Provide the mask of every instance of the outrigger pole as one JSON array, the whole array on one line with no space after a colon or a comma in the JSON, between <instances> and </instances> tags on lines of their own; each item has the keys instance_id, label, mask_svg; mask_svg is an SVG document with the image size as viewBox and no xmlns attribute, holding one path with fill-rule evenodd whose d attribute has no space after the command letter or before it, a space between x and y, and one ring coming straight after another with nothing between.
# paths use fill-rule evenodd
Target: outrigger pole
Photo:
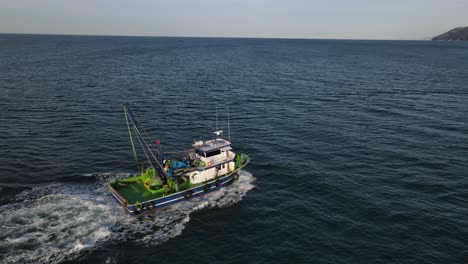
<instances>
[{"instance_id":1,"label":"outrigger pole","mask_svg":"<svg viewBox=\"0 0 468 264\"><path fill-rule=\"evenodd\" d=\"M138 165L138 160L136 154L131 132L130 131L130 127L128 121L132 124L136 135L142 147L144 152L147 157L149 162L153 168L155 168L157 176L163 186L167 184L167 177L165 173L162 165L159 160L154 154L144 140L141 134L140 129L138 123L135 119L130 109L126 106L124 106L124 110L127 122L129 132L131 140L132 148ZM162 157L162 152L158 154Z\"/></svg>"},{"instance_id":2,"label":"outrigger pole","mask_svg":"<svg viewBox=\"0 0 468 264\"><path fill-rule=\"evenodd\" d=\"M137 155L135 148L131 131L128 119L127 109L128 108L124 107L125 118L126 120L128 131L132 148L132 149L134 156L137 167L140 168Z\"/></svg>"}]
</instances>

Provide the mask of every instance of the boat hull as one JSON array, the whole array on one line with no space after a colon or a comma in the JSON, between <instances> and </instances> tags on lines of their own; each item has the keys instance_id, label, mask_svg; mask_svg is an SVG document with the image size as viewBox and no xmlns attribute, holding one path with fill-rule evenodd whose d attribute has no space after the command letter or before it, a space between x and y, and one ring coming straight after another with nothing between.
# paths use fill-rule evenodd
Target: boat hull
<instances>
[{"instance_id":1,"label":"boat hull","mask_svg":"<svg viewBox=\"0 0 468 264\"><path fill-rule=\"evenodd\" d=\"M202 185L186 190L158 198L146 201L136 204L127 204L124 198L122 198L114 188L109 184L109 189L114 198L118 201L119 204L123 206L127 213L134 215L139 215L160 209L178 203L208 194L215 191L219 190L229 185L239 177L237 170L227 175L217 178Z\"/></svg>"}]
</instances>

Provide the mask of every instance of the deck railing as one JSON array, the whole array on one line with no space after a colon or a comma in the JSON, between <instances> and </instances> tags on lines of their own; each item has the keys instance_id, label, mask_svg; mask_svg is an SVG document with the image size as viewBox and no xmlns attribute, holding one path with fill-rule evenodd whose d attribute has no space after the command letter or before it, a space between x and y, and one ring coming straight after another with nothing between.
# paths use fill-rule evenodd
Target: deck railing
<instances>
[{"instance_id":1,"label":"deck railing","mask_svg":"<svg viewBox=\"0 0 468 264\"><path fill-rule=\"evenodd\" d=\"M231 153L224 157L214 157L206 158L205 167L210 167L216 164L222 163L230 160L234 159L235 155L234 153Z\"/></svg>"}]
</instances>

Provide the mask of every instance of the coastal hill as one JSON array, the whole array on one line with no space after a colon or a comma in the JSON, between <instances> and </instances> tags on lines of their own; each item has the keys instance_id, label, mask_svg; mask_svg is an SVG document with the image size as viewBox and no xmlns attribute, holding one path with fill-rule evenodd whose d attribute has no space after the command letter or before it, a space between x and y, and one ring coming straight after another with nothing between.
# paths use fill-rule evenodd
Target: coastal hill
<instances>
[{"instance_id":1,"label":"coastal hill","mask_svg":"<svg viewBox=\"0 0 468 264\"><path fill-rule=\"evenodd\" d=\"M463 40L468 41L468 27L457 27L459 28L455 28L447 32L433 38L431 39L434 40Z\"/></svg>"}]
</instances>

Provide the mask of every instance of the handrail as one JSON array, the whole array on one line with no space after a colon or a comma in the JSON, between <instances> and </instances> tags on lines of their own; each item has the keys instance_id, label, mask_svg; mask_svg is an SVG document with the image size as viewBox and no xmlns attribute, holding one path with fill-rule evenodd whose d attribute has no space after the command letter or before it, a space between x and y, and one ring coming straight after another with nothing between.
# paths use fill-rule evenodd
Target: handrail
<instances>
[{"instance_id":1,"label":"handrail","mask_svg":"<svg viewBox=\"0 0 468 264\"><path fill-rule=\"evenodd\" d=\"M228 157L214 158L206 158L205 167L210 167L216 164L220 163L234 159L235 155L236 154L230 154L226 156Z\"/></svg>"}]
</instances>

